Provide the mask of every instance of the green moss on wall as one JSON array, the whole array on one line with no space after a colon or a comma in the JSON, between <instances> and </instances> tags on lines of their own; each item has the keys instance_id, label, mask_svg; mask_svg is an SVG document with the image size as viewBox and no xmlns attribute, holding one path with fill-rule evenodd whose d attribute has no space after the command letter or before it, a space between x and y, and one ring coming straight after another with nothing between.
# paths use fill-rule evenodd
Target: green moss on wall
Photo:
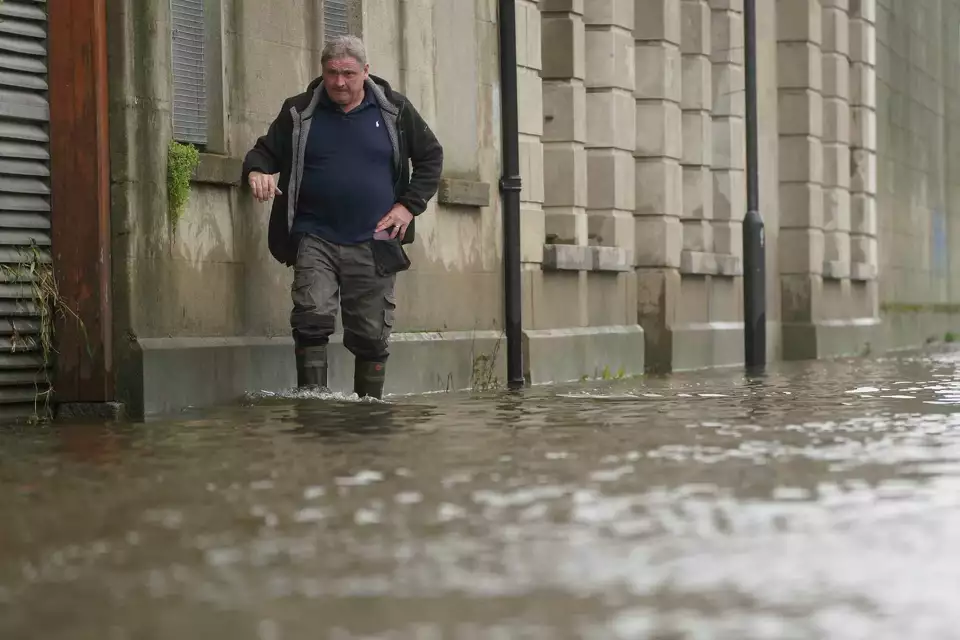
<instances>
[{"instance_id":1,"label":"green moss on wall","mask_svg":"<svg viewBox=\"0 0 960 640\"><path fill-rule=\"evenodd\" d=\"M199 151L192 145L179 143L171 139L168 149L167 183L168 193L168 208L171 225L175 228L181 219L186 204L189 198L191 178L199 162Z\"/></svg>"}]
</instances>

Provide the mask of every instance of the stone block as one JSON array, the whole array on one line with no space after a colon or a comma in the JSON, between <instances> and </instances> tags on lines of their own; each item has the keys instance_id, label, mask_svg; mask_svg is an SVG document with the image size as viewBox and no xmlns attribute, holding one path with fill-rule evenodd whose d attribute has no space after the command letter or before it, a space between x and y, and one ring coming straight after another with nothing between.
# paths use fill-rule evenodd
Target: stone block
<instances>
[{"instance_id":1,"label":"stone block","mask_svg":"<svg viewBox=\"0 0 960 640\"><path fill-rule=\"evenodd\" d=\"M521 197L522 201L542 203L544 198L544 164L543 147L539 138L524 136L520 136L519 143L519 155L522 185Z\"/></svg>"},{"instance_id":2,"label":"stone block","mask_svg":"<svg viewBox=\"0 0 960 640\"><path fill-rule=\"evenodd\" d=\"M807 182L822 183L823 167L821 141L816 138L805 136L779 136L779 182Z\"/></svg>"},{"instance_id":3,"label":"stone block","mask_svg":"<svg viewBox=\"0 0 960 640\"><path fill-rule=\"evenodd\" d=\"M634 0L588 0L585 4L584 20L587 25L606 26L614 26L622 28L628 31L632 31L634 24Z\"/></svg>"},{"instance_id":4,"label":"stone block","mask_svg":"<svg viewBox=\"0 0 960 640\"><path fill-rule=\"evenodd\" d=\"M725 10L742 13L744 9L744 0L710 0L710 5L712 9L719 10Z\"/></svg>"},{"instance_id":5,"label":"stone block","mask_svg":"<svg viewBox=\"0 0 960 640\"><path fill-rule=\"evenodd\" d=\"M541 79L538 72L532 69L518 68L518 125L519 133L534 136L541 136L543 131L543 88Z\"/></svg>"},{"instance_id":6,"label":"stone block","mask_svg":"<svg viewBox=\"0 0 960 640\"><path fill-rule=\"evenodd\" d=\"M591 247L566 244L552 244L548 243L543 246L543 270L592 271L594 261Z\"/></svg>"},{"instance_id":7,"label":"stone block","mask_svg":"<svg viewBox=\"0 0 960 640\"><path fill-rule=\"evenodd\" d=\"M587 153L588 161L588 208L593 209L617 209L633 211L635 203L635 190L634 183L635 161L631 153L612 149L589 149Z\"/></svg>"},{"instance_id":8,"label":"stone block","mask_svg":"<svg viewBox=\"0 0 960 640\"><path fill-rule=\"evenodd\" d=\"M855 107L850 110L851 124L850 146L854 148L860 148L872 151L878 150L877 131L877 117L876 113L873 109L864 107Z\"/></svg>"},{"instance_id":9,"label":"stone block","mask_svg":"<svg viewBox=\"0 0 960 640\"><path fill-rule=\"evenodd\" d=\"M570 13L579 15L583 15L585 11L585 3L590 0L539 0L540 9L541 13Z\"/></svg>"},{"instance_id":10,"label":"stone block","mask_svg":"<svg viewBox=\"0 0 960 640\"><path fill-rule=\"evenodd\" d=\"M780 89L777 102L779 131L781 135L802 135L820 137L823 132L823 119L824 109L820 93L812 90L788 90Z\"/></svg>"},{"instance_id":11,"label":"stone block","mask_svg":"<svg viewBox=\"0 0 960 640\"><path fill-rule=\"evenodd\" d=\"M682 118L679 104L666 101L637 101L636 106L636 135L635 156L640 157L665 157L680 160L682 153Z\"/></svg>"},{"instance_id":12,"label":"stone block","mask_svg":"<svg viewBox=\"0 0 960 640\"><path fill-rule=\"evenodd\" d=\"M850 149L846 144L824 143L822 147L823 157L823 185L829 187L840 187L848 191L850 184Z\"/></svg>"},{"instance_id":13,"label":"stone block","mask_svg":"<svg viewBox=\"0 0 960 640\"><path fill-rule=\"evenodd\" d=\"M637 159L635 167L636 205L635 210L638 215L678 216L682 215L682 170L678 161L663 159Z\"/></svg>"},{"instance_id":14,"label":"stone block","mask_svg":"<svg viewBox=\"0 0 960 640\"><path fill-rule=\"evenodd\" d=\"M743 253L743 243L742 226L741 222L733 221L715 221L712 223L713 243L714 250L718 255L736 257L738 262ZM725 273L728 269L724 267L724 261L720 261L720 266L725 275L740 275L737 273Z\"/></svg>"},{"instance_id":15,"label":"stone block","mask_svg":"<svg viewBox=\"0 0 960 640\"><path fill-rule=\"evenodd\" d=\"M875 108L877 104L876 73L876 69L872 66L859 62L852 62L850 66L850 91L849 100L852 105L865 106Z\"/></svg>"},{"instance_id":16,"label":"stone block","mask_svg":"<svg viewBox=\"0 0 960 640\"><path fill-rule=\"evenodd\" d=\"M543 259L543 246L546 235L545 220L545 215L541 207L532 203L522 203L520 213L521 232L520 237L520 258L523 263L541 263Z\"/></svg>"},{"instance_id":17,"label":"stone block","mask_svg":"<svg viewBox=\"0 0 960 640\"><path fill-rule=\"evenodd\" d=\"M588 29L586 33L586 65L585 70L587 87L592 88L600 87L604 88L613 87L625 89L632 92L635 86L634 78L635 74L634 69L635 60L633 35L629 32L618 29L599 30Z\"/></svg>"},{"instance_id":18,"label":"stone block","mask_svg":"<svg viewBox=\"0 0 960 640\"><path fill-rule=\"evenodd\" d=\"M581 145L574 143L555 142L543 144L544 162L544 204L548 207L587 207L587 158L586 149Z\"/></svg>"},{"instance_id":19,"label":"stone block","mask_svg":"<svg viewBox=\"0 0 960 640\"><path fill-rule=\"evenodd\" d=\"M473 207L485 207L491 204L491 187L490 183L445 177L441 179L437 195L437 201L442 204Z\"/></svg>"},{"instance_id":20,"label":"stone block","mask_svg":"<svg viewBox=\"0 0 960 640\"><path fill-rule=\"evenodd\" d=\"M811 183L781 183L778 188L779 200L779 216L780 228L823 228L823 193L820 185Z\"/></svg>"},{"instance_id":21,"label":"stone block","mask_svg":"<svg viewBox=\"0 0 960 640\"><path fill-rule=\"evenodd\" d=\"M587 245L588 238L587 217L583 209L563 207L544 207L545 223L545 239L548 244Z\"/></svg>"},{"instance_id":22,"label":"stone block","mask_svg":"<svg viewBox=\"0 0 960 640\"><path fill-rule=\"evenodd\" d=\"M713 144L712 165L714 169L734 169L739 170L745 168L745 126L743 118L720 118L714 117L712 121L712 130Z\"/></svg>"},{"instance_id":23,"label":"stone block","mask_svg":"<svg viewBox=\"0 0 960 640\"><path fill-rule=\"evenodd\" d=\"M851 61L876 66L877 60L876 37L876 30L874 25L860 19L851 19L849 25L849 30L850 38L849 42L850 52L849 51Z\"/></svg>"},{"instance_id":24,"label":"stone block","mask_svg":"<svg viewBox=\"0 0 960 640\"><path fill-rule=\"evenodd\" d=\"M638 267L667 267L678 268L680 264L682 245L682 225L678 218L671 216L639 216L635 218L636 248L636 263Z\"/></svg>"},{"instance_id":25,"label":"stone block","mask_svg":"<svg viewBox=\"0 0 960 640\"><path fill-rule=\"evenodd\" d=\"M542 15L541 27L542 46L541 50L542 64L541 77L545 79L583 79L585 72L585 30L582 16L571 14L555 14L550 13Z\"/></svg>"},{"instance_id":26,"label":"stone block","mask_svg":"<svg viewBox=\"0 0 960 640\"><path fill-rule=\"evenodd\" d=\"M587 136L587 121L586 90L582 81L577 80L567 81L545 80L543 84L543 142L573 141L585 143Z\"/></svg>"},{"instance_id":27,"label":"stone block","mask_svg":"<svg viewBox=\"0 0 960 640\"><path fill-rule=\"evenodd\" d=\"M877 0L859 0L850 3L850 17L861 19L874 25L877 21Z\"/></svg>"},{"instance_id":28,"label":"stone block","mask_svg":"<svg viewBox=\"0 0 960 640\"><path fill-rule=\"evenodd\" d=\"M878 270L876 266L868 264L852 262L850 266L850 276L851 280L860 281L870 281L876 279Z\"/></svg>"},{"instance_id":29,"label":"stone block","mask_svg":"<svg viewBox=\"0 0 960 640\"><path fill-rule=\"evenodd\" d=\"M714 123L708 111L683 111L682 116L682 126L683 130L682 149L683 153L682 162L685 165L710 166L712 161L713 147L712 132Z\"/></svg>"},{"instance_id":30,"label":"stone block","mask_svg":"<svg viewBox=\"0 0 960 640\"><path fill-rule=\"evenodd\" d=\"M825 98L840 98L846 101L850 93L850 65L849 60L845 55L825 52L822 56L822 93Z\"/></svg>"},{"instance_id":31,"label":"stone block","mask_svg":"<svg viewBox=\"0 0 960 640\"><path fill-rule=\"evenodd\" d=\"M635 238L635 223L632 211L605 210L588 210L588 234L590 243L605 246L621 248L630 252L630 262L634 261L633 255Z\"/></svg>"},{"instance_id":32,"label":"stone block","mask_svg":"<svg viewBox=\"0 0 960 640\"><path fill-rule=\"evenodd\" d=\"M824 6L822 10L822 47L825 52L840 54L846 56L849 52L849 25L848 14L846 10L834 7Z\"/></svg>"},{"instance_id":33,"label":"stone block","mask_svg":"<svg viewBox=\"0 0 960 640\"><path fill-rule=\"evenodd\" d=\"M850 258L852 262L863 263L873 265L877 265L878 247L878 242L876 238L858 235L850 237Z\"/></svg>"},{"instance_id":34,"label":"stone block","mask_svg":"<svg viewBox=\"0 0 960 640\"><path fill-rule=\"evenodd\" d=\"M682 244L684 252L713 252L713 244L712 223L707 220L685 220L682 221L683 235L683 242ZM681 263L681 270L683 270L683 263Z\"/></svg>"},{"instance_id":35,"label":"stone block","mask_svg":"<svg viewBox=\"0 0 960 640\"><path fill-rule=\"evenodd\" d=\"M866 194L860 193L851 195L850 222L850 229L851 233L872 236L876 236L878 231L877 212L877 204L876 200L873 196Z\"/></svg>"},{"instance_id":36,"label":"stone block","mask_svg":"<svg viewBox=\"0 0 960 640\"><path fill-rule=\"evenodd\" d=\"M794 89L810 89L819 90L823 83L823 65L820 47L813 43L803 41L799 42L780 42L777 46L777 80L779 88Z\"/></svg>"},{"instance_id":37,"label":"stone block","mask_svg":"<svg viewBox=\"0 0 960 640\"><path fill-rule=\"evenodd\" d=\"M589 92L586 97L587 105L587 147L603 147L619 149L633 153L636 142L636 102L632 94L619 90Z\"/></svg>"},{"instance_id":38,"label":"stone block","mask_svg":"<svg viewBox=\"0 0 960 640\"><path fill-rule=\"evenodd\" d=\"M703 219L710 220L713 216L713 181L712 172L709 167L685 166L683 170L683 191L682 198L684 219Z\"/></svg>"},{"instance_id":39,"label":"stone block","mask_svg":"<svg viewBox=\"0 0 960 640\"><path fill-rule=\"evenodd\" d=\"M830 231L848 232L850 224L850 194L848 190L831 187L825 187L823 190L824 206L824 219L823 230Z\"/></svg>"},{"instance_id":40,"label":"stone block","mask_svg":"<svg viewBox=\"0 0 960 640\"><path fill-rule=\"evenodd\" d=\"M725 117L737 116L744 117L745 113L745 99L744 70L742 66L727 64L713 64L712 69L712 99L714 116Z\"/></svg>"},{"instance_id":41,"label":"stone block","mask_svg":"<svg viewBox=\"0 0 960 640\"><path fill-rule=\"evenodd\" d=\"M708 57L711 53L711 13L710 6L706 0L681 0L681 50L683 54L704 55Z\"/></svg>"},{"instance_id":42,"label":"stone block","mask_svg":"<svg viewBox=\"0 0 960 640\"><path fill-rule=\"evenodd\" d=\"M661 42L637 42L634 49L635 55L635 98L642 100L666 100L679 103L681 99L681 84L682 74L680 49L677 45Z\"/></svg>"},{"instance_id":43,"label":"stone block","mask_svg":"<svg viewBox=\"0 0 960 640\"><path fill-rule=\"evenodd\" d=\"M711 252L692 250L685 249L681 252L681 258L680 273L687 275L714 275L718 273L719 269L715 254ZM702 302L703 296L698 296ZM685 283L685 288L690 284Z\"/></svg>"},{"instance_id":44,"label":"stone block","mask_svg":"<svg viewBox=\"0 0 960 640\"><path fill-rule=\"evenodd\" d=\"M682 78L681 105L683 109L698 109L708 111L712 109L713 102L712 89L712 75L713 71L712 64L707 56L684 55L681 63L682 71Z\"/></svg>"},{"instance_id":45,"label":"stone block","mask_svg":"<svg viewBox=\"0 0 960 640\"><path fill-rule=\"evenodd\" d=\"M633 270L633 252L632 248L628 249L617 247L593 246L591 248L593 255L593 271L606 272L627 272Z\"/></svg>"},{"instance_id":46,"label":"stone block","mask_svg":"<svg viewBox=\"0 0 960 640\"><path fill-rule=\"evenodd\" d=\"M518 60L519 65L540 71L542 67L542 22L539 8L535 2L525 2L517 5L518 30L518 59L522 49L523 53L522 61ZM524 18L522 30L520 22L521 14ZM519 34L525 34L525 38Z\"/></svg>"},{"instance_id":47,"label":"stone block","mask_svg":"<svg viewBox=\"0 0 960 640\"><path fill-rule=\"evenodd\" d=\"M824 280L842 280L849 277L849 261L845 260L832 260L828 258L824 262L822 266L822 273ZM828 247L825 253L829 254L830 250L828 245ZM830 239L828 237L827 244L829 245Z\"/></svg>"},{"instance_id":48,"label":"stone block","mask_svg":"<svg viewBox=\"0 0 960 640\"><path fill-rule=\"evenodd\" d=\"M776 3L777 27L777 39L781 42L801 42L806 41L818 44L822 43L822 18L820 0L781 0Z\"/></svg>"},{"instance_id":49,"label":"stone block","mask_svg":"<svg viewBox=\"0 0 960 640\"><path fill-rule=\"evenodd\" d=\"M745 172L738 170L712 170L713 192L713 216L715 220L741 220L745 214L746 204L746 191Z\"/></svg>"},{"instance_id":50,"label":"stone block","mask_svg":"<svg viewBox=\"0 0 960 640\"><path fill-rule=\"evenodd\" d=\"M851 139L850 108L846 100L834 98L824 98L823 103L823 132L822 139L825 143L829 142L836 143L849 144Z\"/></svg>"},{"instance_id":51,"label":"stone block","mask_svg":"<svg viewBox=\"0 0 960 640\"><path fill-rule=\"evenodd\" d=\"M635 0L634 38L639 41L665 41L679 46L681 40L681 5L680 0Z\"/></svg>"},{"instance_id":52,"label":"stone block","mask_svg":"<svg viewBox=\"0 0 960 640\"><path fill-rule=\"evenodd\" d=\"M778 246L779 246L779 263L781 275L796 274L818 274L822 273L824 258L824 238L823 231L819 229L813 229L789 228L780 230Z\"/></svg>"},{"instance_id":53,"label":"stone block","mask_svg":"<svg viewBox=\"0 0 960 640\"><path fill-rule=\"evenodd\" d=\"M613 372L623 371L628 376L643 375L645 366L645 341L643 329L638 325L627 325L537 330L525 330L523 334L523 361L527 370L525 376L531 384L537 384L581 381L585 375L589 378L601 378L604 371Z\"/></svg>"},{"instance_id":54,"label":"stone block","mask_svg":"<svg viewBox=\"0 0 960 640\"><path fill-rule=\"evenodd\" d=\"M711 59L716 64L726 63L740 65L744 64L744 42L743 19L741 15L732 11L714 10L711 14Z\"/></svg>"},{"instance_id":55,"label":"stone block","mask_svg":"<svg viewBox=\"0 0 960 640\"><path fill-rule=\"evenodd\" d=\"M825 264L834 263L832 266L835 277L846 277L848 273L848 265L850 261L850 238L848 233L844 231L829 231L824 233L824 260ZM837 267L843 264L843 271L837 275Z\"/></svg>"},{"instance_id":56,"label":"stone block","mask_svg":"<svg viewBox=\"0 0 960 640\"><path fill-rule=\"evenodd\" d=\"M851 192L873 194L877 194L877 157L875 152L862 149L854 149L851 154L851 161L850 165L851 173L851 181L850 188Z\"/></svg>"}]
</instances>

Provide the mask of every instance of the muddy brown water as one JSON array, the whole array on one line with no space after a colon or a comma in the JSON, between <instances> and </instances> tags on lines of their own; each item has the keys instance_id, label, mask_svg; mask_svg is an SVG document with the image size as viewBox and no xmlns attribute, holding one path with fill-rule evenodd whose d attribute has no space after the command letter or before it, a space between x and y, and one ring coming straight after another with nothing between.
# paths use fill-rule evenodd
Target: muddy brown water
<instances>
[{"instance_id":1,"label":"muddy brown water","mask_svg":"<svg viewBox=\"0 0 960 640\"><path fill-rule=\"evenodd\" d=\"M383 404L256 394L240 405L141 424L5 428L0 431L0 638L57 640L450 638L809 639L943 639L960 637L960 351L945 349L876 359L779 365L758 379L733 370L526 390L520 393L447 394L394 398Z\"/></svg>"}]
</instances>

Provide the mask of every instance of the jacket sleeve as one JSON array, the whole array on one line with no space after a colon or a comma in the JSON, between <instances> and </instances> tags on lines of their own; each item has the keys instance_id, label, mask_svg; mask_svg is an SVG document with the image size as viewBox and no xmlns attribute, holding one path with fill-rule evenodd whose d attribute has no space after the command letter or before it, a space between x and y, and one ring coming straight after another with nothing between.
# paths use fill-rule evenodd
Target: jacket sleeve
<instances>
[{"instance_id":1,"label":"jacket sleeve","mask_svg":"<svg viewBox=\"0 0 960 640\"><path fill-rule=\"evenodd\" d=\"M253 147L245 156L242 169L241 184L247 185L249 174L254 171L266 174L280 173L283 159L283 146L281 121L287 116L288 101L284 101L280 112L263 136L259 137Z\"/></svg>"},{"instance_id":2,"label":"jacket sleeve","mask_svg":"<svg viewBox=\"0 0 960 640\"><path fill-rule=\"evenodd\" d=\"M398 202L403 205L414 215L418 215L425 210L428 202L438 191L443 165L443 149L435 135L411 103L407 102L405 109L409 110L408 128L405 134L409 142L409 153L412 164L412 174L406 192L398 198Z\"/></svg>"}]
</instances>

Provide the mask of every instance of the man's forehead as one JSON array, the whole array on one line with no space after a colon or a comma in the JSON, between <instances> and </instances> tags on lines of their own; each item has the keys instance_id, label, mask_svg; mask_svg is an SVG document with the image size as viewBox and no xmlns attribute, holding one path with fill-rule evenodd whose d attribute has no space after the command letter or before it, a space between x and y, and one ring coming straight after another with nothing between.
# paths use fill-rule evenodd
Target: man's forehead
<instances>
[{"instance_id":1,"label":"man's forehead","mask_svg":"<svg viewBox=\"0 0 960 640\"><path fill-rule=\"evenodd\" d=\"M363 68L356 59L350 56L346 56L328 60L325 65L325 68L340 70L360 70Z\"/></svg>"}]
</instances>

